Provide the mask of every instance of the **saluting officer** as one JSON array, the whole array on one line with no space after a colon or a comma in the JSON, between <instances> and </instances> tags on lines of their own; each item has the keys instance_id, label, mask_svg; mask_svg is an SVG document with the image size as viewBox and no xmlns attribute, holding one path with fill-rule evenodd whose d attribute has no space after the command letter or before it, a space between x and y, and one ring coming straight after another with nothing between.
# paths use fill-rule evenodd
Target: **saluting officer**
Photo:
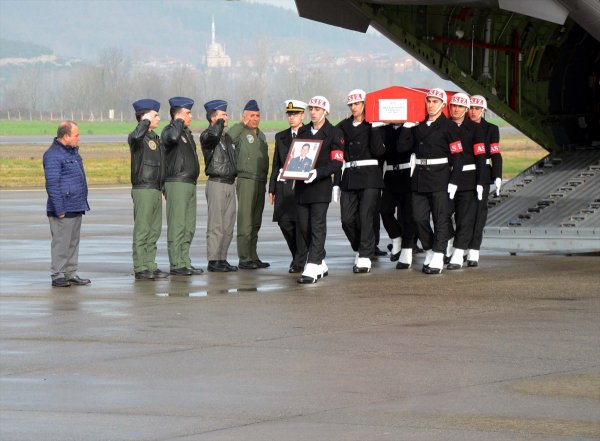
<instances>
[{"instance_id":1,"label":"saluting officer","mask_svg":"<svg viewBox=\"0 0 600 441\"><path fill-rule=\"evenodd\" d=\"M413 193L412 198L413 215L415 220L418 236L426 253L423 270L427 274L438 274L442 272L444 255L450 234L449 227L449 219L450 215L449 200L454 197L462 170L463 160L462 146L459 138L458 127L446 118L442 111L447 102L447 95L442 89L433 88L426 95L426 103L427 119L413 129L414 141L415 166L411 181ZM433 220L433 230L430 223L430 215Z\"/></svg>"},{"instance_id":2,"label":"saluting officer","mask_svg":"<svg viewBox=\"0 0 600 441\"><path fill-rule=\"evenodd\" d=\"M156 262L157 242L160 236L162 227L162 193L164 186L166 172L165 151L159 136L154 132L160 121L159 111L161 103L152 99L142 99L132 103L138 124L134 131L129 134L128 139L131 156L131 177L132 189L131 193L134 206L134 223L132 249L134 272L136 280L151 280L168 277L169 274L158 269Z\"/></svg>"},{"instance_id":3,"label":"saluting officer","mask_svg":"<svg viewBox=\"0 0 600 441\"><path fill-rule=\"evenodd\" d=\"M332 198L333 181L331 176L340 171L343 163L343 136L340 130L333 126L326 117L330 110L329 100L322 96L313 96L308 103L311 122L301 127L297 136L302 139L315 139L323 141L318 155L315 159L315 168L309 172L309 177L304 181L298 180L295 185L295 194L299 228L302 238L307 245L307 257L299 260L308 262L297 283L316 283L318 279L328 275L328 269L324 260L326 255L325 248L325 242L327 230L327 211Z\"/></svg>"},{"instance_id":4,"label":"saluting officer","mask_svg":"<svg viewBox=\"0 0 600 441\"><path fill-rule=\"evenodd\" d=\"M383 175L385 187L382 193L381 206L381 218L392 244L388 246L391 261L398 261L396 269L407 269L411 267L415 232L415 224L412 212L412 198L410 168L410 159L413 142L412 128L416 124L407 122L403 124L392 124L384 126L385 162L383 168Z\"/></svg>"},{"instance_id":5,"label":"saluting officer","mask_svg":"<svg viewBox=\"0 0 600 441\"><path fill-rule=\"evenodd\" d=\"M451 120L458 125L464 160L458 183L458 187L450 209L453 211L456 225L453 245L454 249L446 269L453 270L462 268L465 250L467 249L472 238L477 211L477 200L482 200L483 188L483 169L485 165L485 145L481 126L473 122L469 118L465 118L470 106L470 101L468 96L463 92L455 94L451 99L449 108Z\"/></svg>"},{"instance_id":6,"label":"saluting officer","mask_svg":"<svg viewBox=\"0 0 600 441\"><path fill-rule=\"evenodd\" d=\"M371 259L374 254L376 239L373 219L378 213L378 206L381 190L384 186L378 160L385 152L382 134L378 128L374 128L371 124L365 121L365 104L366 92L360 89L356 89L349 92L346 103L352 115L340 122L337 126L342 132L344 138L343 147L345 161L339 186L341 190L341 219L342 227L356 255L353 268L353 273L368 273L371 269ZM334 185L334 194L338 191L337 187L339 179L337 175Z\"/></svg>"},{"instance_id":7,"label":"saluting officer","mask_svg":"<svg viewBox=\"0 0 600 441\"><path fill-rule=\"evenodd\" d=\"M502 182L502 156L500 150L499 130L498 126L488 122L484 117L487 107L487 101L483 96L479 95L470 96L470 105L469 116L472 121L480 125L482 129L485 141L486 155L486 164L482 171L482 178L483 194L477 205L478 206L476 218L474 225L473 235L467 251L467 266L472 267L478 266L480 248L483 237L483 230L487 221L488 207L487 202L490 189L490 184L494 182L496 189L496 194L499 195Z\"/></svg>"},{"instance_id":8,"label":"saluting officer","mask_svg":"<svg viewBox=\"0 0 600 441\"><path fill-rule=\"evenodd\" d=\"M192 108L194 100L184 97L174 97L169 99L171 122L162 130L161 139L166 151L167 170L165 188L168 227L167 234L171 275L186 276L203 274L203 269L193 267L191 263L190 248L196 229L196 207L197 201L196 186L200 171L198 156L195 143L189 126L192 120Z\"/></svg>"},{"instance_id":9,"label":"saluting officer","mask_svg":"<svg viewBox=\"0 0 600 441\"><path fill-rule=\"evenodd\" d=\"M306 262L300 259L306 259L306 243L301 237L298 226L294 190L294 181L280 179L280 174L287 158L292 141L297 137L299 129L303 126L303 119L307 104L298 100L290 99L285 101L285 110L290 128L275 134L275 146L269 185L269 203L274 206L273 221L277 222L292 255L292 261L289 267L289 273L301 273Z\"/></svg>"}]
</instances>

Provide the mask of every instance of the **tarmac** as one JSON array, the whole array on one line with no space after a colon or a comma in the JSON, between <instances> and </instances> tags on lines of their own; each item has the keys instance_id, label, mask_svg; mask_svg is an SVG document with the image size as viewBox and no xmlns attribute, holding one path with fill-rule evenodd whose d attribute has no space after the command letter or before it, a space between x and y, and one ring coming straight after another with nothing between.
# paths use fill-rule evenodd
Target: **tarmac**
<instances>
[{"instance_id":1,"label":"tarmac","mask_svg":"<svg viewBox=\"0 0 600 441\"><path fill-rule=\"evenodd\" d=\"M329 276L313 286L301 285L287 271L291 258L277 225L271 221L272 207L266 207L259 239L259 256L272 264L269 269L231 273L215 273L151 282L134 281L131 265L132 203L128 188L91 189L91 212L83 218L79 275L93 279L89 287L51 288L49 273L50 239L43 189L0 191L0 439L13 441L124 440L164 441L243 440L338 441L396 440L417 441L600 440L600 261L598 256L506 255L484 249L479 266L430 276L421 273L422 253L410 270L397 270L389 258L379 258L370 274L352 274L354 256L339 223L339 204L330 204L326 247ZM206 206L203 188L198 187L198 229L192 248L193 263L206 269ZM158 245L159 267L167 269L166 222ZM228 261L237 264L235 237ZM382 249L389 243L382 228Z\"/></svg>"}]
</instances>

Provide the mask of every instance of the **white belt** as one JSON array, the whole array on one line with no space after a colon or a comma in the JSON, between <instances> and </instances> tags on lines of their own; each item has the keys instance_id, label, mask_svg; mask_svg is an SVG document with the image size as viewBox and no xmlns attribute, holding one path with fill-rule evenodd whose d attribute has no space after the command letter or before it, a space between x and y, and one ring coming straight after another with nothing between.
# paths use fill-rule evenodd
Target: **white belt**
<instances>
[{"instance_id":1,"label":"white belt","mask_svg":"<svg viewBox=\"0 0 600 441\"><path fill-rule=\"evenodd\" d=\"M476 170L476 165L474 164L466 164L468 165L463 165L462 171L471 171Z\"/></svg>"},{"instance_id":2,"label":"white belt","mask_svg":"<svg viewBox=\"0 0 600 441\"><path fill-rule=\"evenodd\" d=\"M426 159L421 159L417 158L416 161L416 165L426 166L429 165L436 165L448 163L448 158L444 158Z\"/></svg>"},{"instance_id":3,"label":"white belt","mask_svg":"<svg viewBox=\"0 0 600 441\"><path fill-rule=\"evenodd\" d=\"M410 163L404 163L402 164L386 165L384 169L386 171L401 170L410 168Z\"/></svg>"},{"instance_id":4,"label":"white belt","mask_svg":"<svg viewBox=\"0 0 600 441\"><path fill-rule=\"evenodd\" d=\"M345 162L345 168L351 167L349 168L357 167L375 165L379 165L379 164L378 160L372 159L368 160L363 160Z\"/></svg>"},{"instance_id":5,"label":"white belt","mask_svg":"<svg viewBox=\"0 0 600 441\"><path fill-rule=\"evenodd\" d=\"M492 165L492 162L490 158L486 159L486 165Z\"/></svg>"}]
</instances>

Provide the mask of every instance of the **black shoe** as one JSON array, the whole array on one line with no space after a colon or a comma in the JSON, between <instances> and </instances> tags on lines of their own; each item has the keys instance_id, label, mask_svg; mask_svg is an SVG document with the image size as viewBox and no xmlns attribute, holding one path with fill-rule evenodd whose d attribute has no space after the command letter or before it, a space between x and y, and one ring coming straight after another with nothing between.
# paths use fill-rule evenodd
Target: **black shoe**
<instances>
[{"instance_id":1,"label":"black shoe","mask_svg":"<svg viewBox=\"0 0 600 441\"><path fill-rule=\"evenodd\" d=\"M368 273L370 272L370 268L363 267L359 267L356 265L353 266L353 271L355 274L362 273Z\"/></svg>"},{"instance_id":2,"label":"black shoe","mask_svg":"<svg viewBox=\"0 0 600 441\"><path fill-rule=\"evenodd\" d=\"M441 274L442 270L441 268L433 268L429 266L426 268L424 268L423 272L426 274L430 275L435 274Z\"/></svg>"},{"instance_id":3,"label":"black shoe","mask_svg":"<svg viewBox=\"0 0 600 441\"><path fill-rule=\"evenodd\" d=\"M396 265L396 269L409 269L411 266L411 264L404 263L400 262L399 261Z\"/></svg>"},{"instance_id":4,"label":"black shoe","mask_svg":"<svg viewBox=\"0 0 600 441\"><path fill-rule=\"evenodd\" d=\"M186 268L190 271L190 275L202 275L204 272L205 271L200 268L196 268L192 266L190 268Z\"/></svg>"},{"instance_id":5,"label":"black shoe","mask_svg":"<svg viewBox=\"0 0 600 441\"><path fill-rule=\"evenodd\" d=\"M467 266L470 267L477 267L478 265L478 261L468 260L467 261Z\"/></svg>"},{"instance_id":6,"label":"black shoe","mask_svg":"<svg viewBox=\"0 0 600 441\"><path fill-rule=\"evenodd\" d=\"M422 268L422 272L425 273L426 273L426 271L429 267L429 265L425 265L425 263Z\"/></svg>"},{"instance_id":7,"label":"black shoe","mask_svg":"<svg viewBox=\"0 0 600 441\"><path fill-rule=\"evenodd\" d=\"M449 270L457 270L462 268L462 265L457 264L453 264L451 263L447 265L446 269Z\"/></svg>"},{"instance_id":8,"label":"black shoe","mask_svg":"<svg viewBox=\"0 0 600 441\"><path fill-rule=\"evenodd\" d=\"M180 268L175 268L170 270L170 274L172 275L179 276L191 276L192 274L192 272L187 268L184 267Z\"/></svg>"},{"instance_id":9,"label":"black shoe","mask_svg":"<svg viewBox=\"0 0 600 441\"><path fill-rule=\"evenodd\" d=\"M71 284L66 278L62 277L61 278L57 278L52 280L52 286L55 287L69 287L72 285Z\"/></svg>"},{"instance_id":10,"label":"black shoe","mask_svg":"<svg viewBox=\"0 0 600 441\"><path fill-rule=\"evenodd\" d=\"M262 260L256 260L258 261L253 262L257 264L257 267L262 269L270 267L270 263L261 261Z\"/></svg>"},{"instance_id":11,"label":"black shoe","mask_svg":"<svg viewBox=\"0 0 600 441\"><path fill-rule=\"evenodd\" d=\"M158 268L152 272L153 275L155 279L158 279L165 278L169 277L169 273L162 271Z\"/></svg>"},{"instance_id":12,"label":"black shoe","mask_svg":"<svg viewBox=\"0 0 600 441\"><path fill-rule=\"evenodd\" d=\"M222 262L224 261L209 261L208 263L207 270L210 272L228 272L229 270Z\"/></svg>"},{"instance_id":13,"label":"black shoe","mask_svg":"<svg viewBox=\"0 0 600 441\"><path fill-rule=\"evenodd\" d=\"M303 271L303 266L300 266L292 264L289 268L288 272L291 273L299 273Z\"/></svg>"},{"instance_id":14,"label":"black shoe","mask_svg":"<svg viewBox=\"0 0 600 441\"><path fill-rule=\"evenodd\" d=\"M374 256L379 257L388 255L387 254L387 252L380 249L379 248L378 246L375 246L374 252Z\"/></svg>"},{"instance_id":15,"label":"black shoe","mask_svg":"<svg viewBox=\"0 0 600 441\"><path fill-rule=\"evenodd\" d=\"M301 284L313 284L317 282L318 278L316 279L313 278L309 276L302 275L302 276L297 279L297 282Z\"/></svg>"},{"instance_id":16,"label":"black shoe","mask_svg":"<svg viewBox=\"0 0 600 441\"><path fill-rule=\"evenodd\" d=\"M226 260L222 260L224 261L221 261L223 265L227 268L229 272L233 272L238 271L238 267L234 265L228 264L230 263Z\"/></svg>"},{"instance_id":17,"label":"black shoe","mask_svg":"<svg viewBox=\"0 0 600 441\"><path fill-rule=\"evenodd\" d=\"M445 264L449 264L451 260L451 257L453 256L448 256L444 255L443 262Z\"/></svg>"},{"instance_id":18,"label":"black shoe","mask_svg":"<svg viewBox=\"0 0 600 441\"><path fill-rule=\"evenodd\" d=\"M73 285L87 285L91 283L91 280L89 279L83 279L81 278L77 275L75 275L67 279L67 281L71 283Z\"/></svg>"},{"instance_id":19,"label":"black shoe","mask_svg":"<svg viewBox=\"0 0 600 441\"><path fill-rule=\"evenodd\" d=\"M238 267L239 265L239 269L252 270L257 269L259 268L257 263L255 262L247 261L249 262L244 262L240 261Z\"/></svg>"},{"instance_id":20,"label":"black shoe","mask_svg":"<svg viewBox=\"0 0 600 441\"><path fill-rule=\"evenodd\" d=\"M389 243L387 247L390 252L390 261L395 262L393 261L398 261L400 254L400 252L394 254L393 252L392 254L393 245Z\"/></svg>"},{"instance_id":21,"label":"black shoe","mask_svg":"<svg viewBox=\"0 0 600 441\"><path fill-rule=\"evenodd\" d=\"M138 280L154 280L155 278L154 273L148 270L142 270L144 271L136 272L135 275L135 279Z\"/></svg>"}]
</instances>

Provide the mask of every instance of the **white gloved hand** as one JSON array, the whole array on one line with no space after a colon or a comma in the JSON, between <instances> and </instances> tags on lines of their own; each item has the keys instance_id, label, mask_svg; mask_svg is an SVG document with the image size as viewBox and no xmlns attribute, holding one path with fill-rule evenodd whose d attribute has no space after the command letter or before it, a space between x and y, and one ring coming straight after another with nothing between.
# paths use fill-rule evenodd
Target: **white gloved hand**
<instances>
[{"instance_id":1,"label":"white gloved hand","mask_svg":"<svg viewBox=\"0 0 600 441\"><path fill-rule=\"evenodd\" d=\"M146 120L151 121L153 117L152 112L148 112L143 115L142 120Z\"/></svg>"},{"instance_id":2,"label":"white gloved hand","mask_svg":"<svg viewBox=\"0 0 600 441\"><path fill-rule=\"evenodd\" d=\"M317 171L314 169L309 171L309 176L304 182L308 184L309 183L313 182L316 179L317 175Z\"/></svg>"},{"instance_id":3,"label":"white gloved hand","mask_svg":"<svg viewBox=\"0 0 600 441\"><path fill-rule=\"evenodd\" d=\"M282 174L283 170L284 169L280 168L279 171L277 178L277 181L284 182L285 182L285 179L282 178Z\"/></svg>"},{"instance_id":4,"label":"white gloved hand","mask_svg":"<svg viewBox=\"0 0 600 441\"><path fill-rule=\"evenodd\" d=\"M498 177L497 179L496 177L494 183L496 187L496 195L499 196L501 187L502 185L502 179Z\"/></svg>"},{"instance_id":5,"label":"white gloved hand","mask_svg":"<svg viewBox=\"0 0 600 441\"><path fill-rule=\"evenodd\" d=\"M483 186L479 185L476 186L477 198L480 202L481 201L483 197Z\"/></svg>"},{"instance_id":6,"label":"white gloved hand","mask_svg":"<svg viewBox=\"0 0 600 441\"><path fill-rule=\"evenodd\" d=\"M373 128L381 127L387 125L387 123L381 122L375 122L371 123L371 125Z\"/></svg>"},{"instance_id":7,"label":"white gloved hand","mask_svg":"<svg viewBox=\"0 0 600 441\"><path fill-rule=\"evenodd\" d=\"M404 124L403 122L403 127L406 128L410 128L414 127L419 124L418 123L412 122L405 122Z\"/></svg>"},{"instance_id":8,"label":"white gloved hand","mask_svg":"<svg viewBox=\"0 0 600 441\"><path fill-rule=\"evenodd\" d=\"M455 194L457 190L457 185L450 183L449 182L447 190L450 199L454 199Z\"/></svg>"},{"instance_id":9,"label":"white gloved hand","mask_svg":"<svg viewBox=\"0 0 600 441\"><path fill-rule=\"evenodd\" d=\"M340 195L341 191L339 186L334 186L333 189L332 194L332 198L333 202L338 203L339 203L340 199Z\"/></svg>"}]
</instances>

